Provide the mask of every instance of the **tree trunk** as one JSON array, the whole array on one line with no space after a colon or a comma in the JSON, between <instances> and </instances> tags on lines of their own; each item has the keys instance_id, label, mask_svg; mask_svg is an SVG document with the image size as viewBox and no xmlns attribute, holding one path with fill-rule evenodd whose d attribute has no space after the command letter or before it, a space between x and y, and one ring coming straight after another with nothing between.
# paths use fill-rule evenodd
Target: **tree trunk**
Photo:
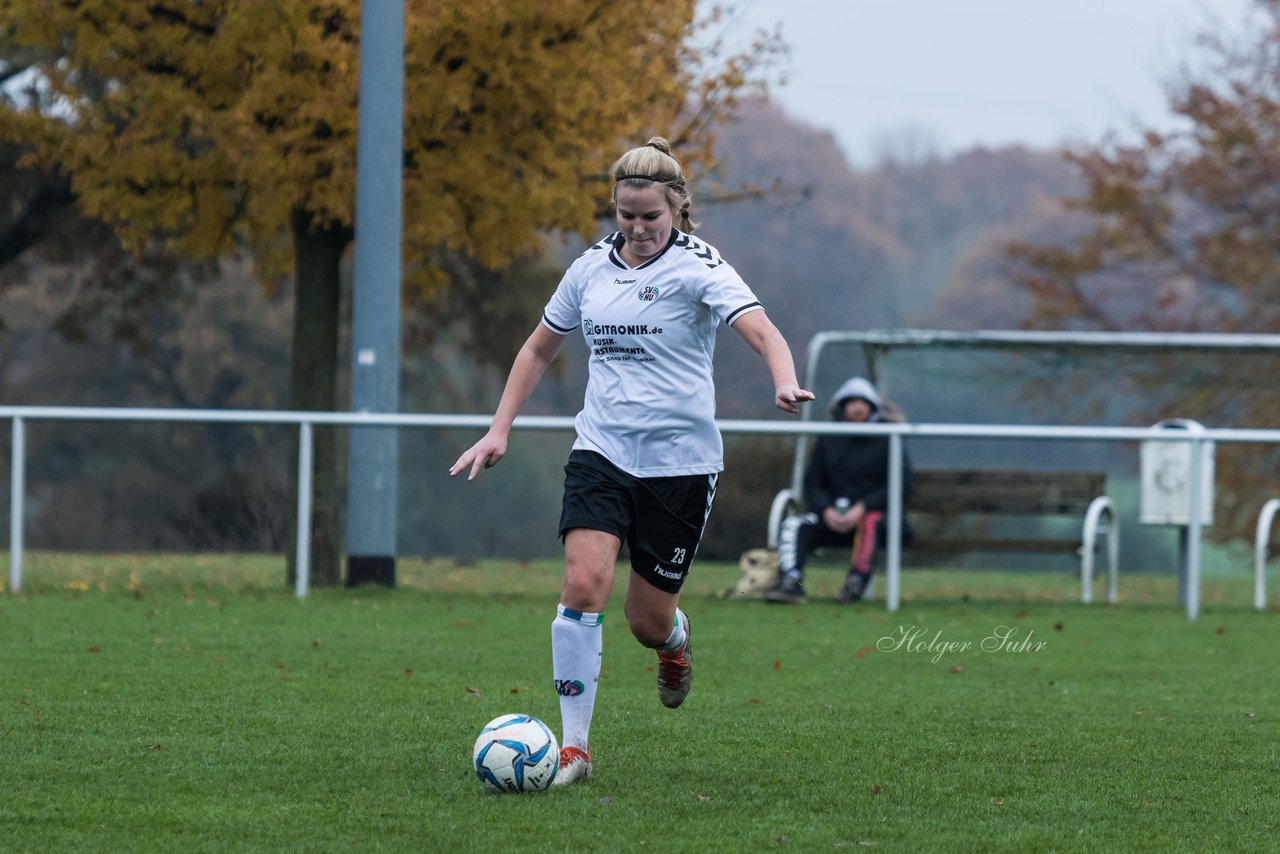
<instances>
[{"instance_id":1,"label":"tree trunk","mask_svg":"<svg viewBox=\"0 0 1280 854\"><path fill-rule=\"evenodd\" d=\"M351 228L338 226L319 227L308 213L296 208L292 215L292 232L295 257L295 300L292 338L289 409L304 411L332 411L336 410L339 335L340 259L351 238ZM341 544L338 517L338 485L336 428L319 426L314 430L313 489L310 549L310 583L315 586L335 586L341 583ZM290 525L287 546L287 582L291 587L296 581L296 567L298 438L296 431L290 441Z\"/></svg>"}]
</instances>

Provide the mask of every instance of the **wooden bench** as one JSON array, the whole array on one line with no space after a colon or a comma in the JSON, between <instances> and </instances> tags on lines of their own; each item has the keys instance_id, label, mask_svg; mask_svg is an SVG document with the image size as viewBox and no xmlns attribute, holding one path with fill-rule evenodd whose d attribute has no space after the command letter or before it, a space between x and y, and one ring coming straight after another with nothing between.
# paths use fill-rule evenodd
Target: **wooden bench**
<instances>
[{"instance_id":1,"label":"wooden bench","mask_svg":"<svg viewBox=\"0 0 1280 854\"><path fill-rule=\"evenodd\" d=\"M1099 472L956 469L913 471L911 478L911 492L906 504L907 526L912 533L903 543L910 555L947 555L981 552L1025 553L1040 552L1078 555L1081 562L1082 601L1092 601L1093 563L1101 540L1105 543L1109 573L1108 600L1114 602L1117 595L1118 525L1112 503L1105 495L1106 475ZM972 517L998 517L1003 516L1067 516L1082 520L1081 536L1068 538L1010 536L989 531L992 526ZM771 510L768 535L770 547L775 547L782 518L799 510L791 489L784 489L776 496ZM947 529L963 528L962 534L951 535Z\"/></svg>"},{"instance_id":2,"label":"wooden bench","mask_svg":"<svg viewBox=\"0 0 1280 854\"><path fill-rule=\"evenodd\" d=\"M1061 471L967 470L938 470L913 473L911 494L907 504L908 518L917 534L906 545L912 552L952 554L962 552L1055 552L1077 554L1083 549L1084 537L1062 538L1034 538L982 533L953 536L935 532L924 517L943 517L950 522L968 516L1071 516L1083 519L1096 499L1105 494L1105 473Z\"/></svg>"}]
</instances>

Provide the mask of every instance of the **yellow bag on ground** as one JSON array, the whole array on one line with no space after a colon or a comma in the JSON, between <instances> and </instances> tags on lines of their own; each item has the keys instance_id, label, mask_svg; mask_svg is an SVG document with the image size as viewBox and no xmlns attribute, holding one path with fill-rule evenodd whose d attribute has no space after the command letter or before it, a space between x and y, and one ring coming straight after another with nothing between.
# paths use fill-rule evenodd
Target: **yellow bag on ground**
<instances>
[{"instance_id":1,"label":"yellow bag on ground","mask_svg":"<svg viewBox=\"0 0 1280 854\"><path fill-rule=\"evenodd\" d=\"M739 566L742 572L742 576L735 585L720 592L717 598L724 599L760 599L763 591L776 580L779 562L778 553L773 550L757 548L745 551L740 557Z\"/></svg>"}]
</instances>

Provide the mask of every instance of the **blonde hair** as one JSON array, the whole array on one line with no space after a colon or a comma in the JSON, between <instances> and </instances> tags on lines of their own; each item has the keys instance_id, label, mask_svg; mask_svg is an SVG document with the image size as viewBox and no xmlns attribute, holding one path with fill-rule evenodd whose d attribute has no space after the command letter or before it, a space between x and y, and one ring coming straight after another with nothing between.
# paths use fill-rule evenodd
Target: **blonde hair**
<instances>
[{"instance_id":1,"label":"blonde hair","mask_svg":"<svg viewBox=\"0 0 1280 854\"><path fill-rule=\"evenodd\" d=\"M665 197L680 231L692 234L699 224L691 220L689 213L692 195L688 188L681 165L672 154L670 144L664 137L656 136L649 139L645 145L627 151L610 167L609 174L613 180L612 199L616 208L618 186L626 186L642 189L654 183L664 184Z\"/></svg>"}]
</instances>

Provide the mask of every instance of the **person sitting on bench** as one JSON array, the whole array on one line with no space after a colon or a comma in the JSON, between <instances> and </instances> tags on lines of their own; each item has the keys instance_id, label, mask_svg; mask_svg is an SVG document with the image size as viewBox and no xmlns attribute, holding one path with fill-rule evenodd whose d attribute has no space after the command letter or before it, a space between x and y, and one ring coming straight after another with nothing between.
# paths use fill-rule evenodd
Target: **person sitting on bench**
<instances>
[{"instance_id":1,"label":"person sitting on bench","mask_svg":"<svg viewBox=\"0 0 1280 854\"><path fill-rule=\"evenodd\" d=\"M864 594L875 566L888 496L889 437L885 435L823 435L818 438L803 479L803 499L807 512L784 519L778 536L779 570L778 580L762 594L770 602L793 604L806 601L803 583L804 566L809 555L818 548L843 544L851 549L847 580L835 598L842 603L858 602ZM895 408L883 401L874 386L864 377L846 379L831 400L831 413L834 420L859 423L903 420ZM903 500L909 492L910 463L903 452Z\"/></svg>"}]
</instances>

